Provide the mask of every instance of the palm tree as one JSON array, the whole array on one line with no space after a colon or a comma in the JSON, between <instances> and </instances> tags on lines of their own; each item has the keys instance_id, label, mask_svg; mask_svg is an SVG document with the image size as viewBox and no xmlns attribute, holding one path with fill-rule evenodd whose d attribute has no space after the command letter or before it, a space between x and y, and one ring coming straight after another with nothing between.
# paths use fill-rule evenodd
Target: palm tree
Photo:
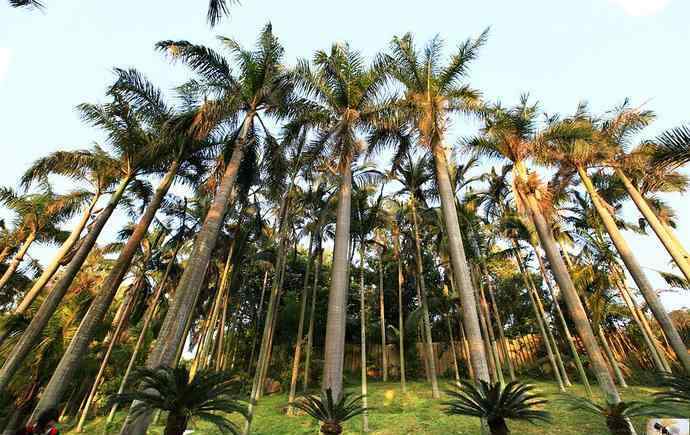
<instances>
[{"instance_id":1,"label":"palm tree","mask_svg":"<svg viewBox=\"0 0 690 435\"><path fill-rule=\"evenodd\" d=\"M652 165L659 167L666 167L677 168L686 165L690 160L690 127L686 126L681 126L666 131L652 141L653 147Z\"/></svg>"},{"instance_id":2,"label":"palm tree","mask_svg":"<svg viewBox=\"0 0 690 435\"><path fill-rule=\"evenodd\" d=\"M520 210L525 210L536 230L541 247L545 251L551 270L565 300L571 318L587 352L600 388L606 393L608 403L618 403L620 398L583 306L555 240L552 229L544 212L544 205L550 204L550 194L541 183L537 174L528 172L525 162L530 156L537 143L551 137L556 138L563 133L557 128L537 132L536 120L538 113L538 105L528 103L528 96L523 96L519 105L513 108L505 108L497 104L489 110L480 135L464 141L467 146L478 154L490 157L507 159L512 163L513 185L513 196Z\"/></svg>"},{"instance_id":3,"label":"palm tree","mask_svg":"<svg viewBox=\"0 0 690 435\"><path fill-rule=\"evenodd\" d=\"M0 391L4 390L17 369L33 347L41 332L55 311L96 242L99 235L131 184L135 190L142 190L142 185L135 179L149 169L152 158L153 145L157 138L151 136L142 123L142 119L119 95L112 93L113 101L104 105L83 104L78 106L83 118L94 125L103 129L106 133L113 152L112 156L98 148L93 151L83 151L82 156L87 159L100 160L103 165L111 168L119 180L117 186L110 196L108 203L99 213L70 262L35 315L0 371Z\"/></svg>"},{"instance_id":4,"label":"palm tree","mask_svg":"<svg viewBox=\"0 0 690 435\"><path fill-rule=\"evenodd\" d=\"M328 51L318 51L313 58L314 69L305 59L299 62L293 74L298 87L310 101L306 110L288 129L310 128L316 131L315 138L309 145L307 155L324 154L337 163L327 168L339 177L336 219L336 230L329 297L326 333L323 389L331 389L335 398L339 399L342 393L342 378L345 337L345 322L349 277L349 256L352 184L352 164L364 145L360 134L368 131L379 116L384 107L379 104L381 89L386 80L385 68L379 60L371 67L366 67L361 54L345 44L336 44Z\"/></svg>"},{"instance_id":5,"label":"palm tree","mask_svg":"<svg viewBox=\"0 0 690 435\"><path fill-rule=\"evenodd\" d=\"M491 435L506 435L510 432L505 420L519 420L533 423L537 421L550 422L551 418L549 413L538 408L547 403L543 396L535 392L533 386L514 381L504 385L500 383L490 384L482 380L478 387L470 382L462 380L453 389L446 392L451 398L443 404L447 406L444 413L451 415L473 416L487 420Z\"/></svg>"},{"instance_id":6,"label":"palm tree","mask_svg":"<svg viewBox=\"0 0 690 435\"><path fill-rule=\"evenodd\" d=\"M298 400L293 406L303 411L316 420L322 423L321 428L321 433L328 435L338 435L342 433L342 424L351 419L366 412L366 408L360 404L363 398L362 396L353 396L347 393L341 394L340 398L336 400L330 388L321 392L320 397L314 396L306 396Z\"/></svg>"},{"instance_id":7,"label":"palm tree","mask_svg":"<svg viewBox=\"0 0 690 435\"><path fill-rule=\"evenodd\" d=\"M62 234L58 226L73 216L88 198L88 194L78 191L69 194L59 195L53 193L47 184L43 192L22 195L9 188L0 188L0 203L4 205L17 215L15 227L21 227L27 234L22 243L8 265L4 273L0 278L0 289L3 289L24 259L29 249L34 242L53 242L61 238Z\"/></svg>"},{"instance_id":8,"label":"palm tree","mask_svg":"<svg viewBox=\"0 0 690 435\"><path fill-rule=\"evenodd\" d=\"M634 124L628 121L625 126L621 126L625 121L618 118L601 122L593 119L586 111L586 106L581 105L573 117L565 120L551 120L552 127L569 133L545 142L540 155L543 161L558 166L562 172L573 171L578 174L610 238L629 272L664 332L684 369L690 373L690 355L678 332L667 313L633 252L621 232L607 204L595 187L587 170L607 158L611 150L611 138L622 138L617 140L620 144L626 132L645 122L643 118ZM629 117L627 111L625 117Z\"/></svg>"},{"instance_id":9,"label":"palm tree","mask_svg":"<svg viewBox=\"0 0 690 435\"><path fill-rule=\"evenodd\" d=\"M80 365L82 358L109 308L152 222L172 184L180 174L186 175L191 183L203 176L203 163L209 146L206 142L196 140L187 133L190 115L176 115L173 109L167 106L159 90L136 70L118 70L118 79L111 91L117 95L131 101L133 111L139 111L148 121L152 136L151 145L156 157L155 167L149 172L162 172L163 176L140 218L118 256L108 276L70 343L52 377L43 392L37 409L42 410L57 406L68 386L64 379L70 379Z\"/></svg>"},{"instance_id":10,"label":"palm tree","mask_svg":"<svg viewBox=\"0 0 690 435\"><path fill-rule=\"evenodd\" d=\"M420 231L417 212L417 204L426 204L423 191L428 183L433 180L432 163L430 156L426 155L414 161L411 156L407 155L401 164L394 169L397 180L403 187L394 194L408 193L409 197L409 205L413 226L412 230L415 249L415 257L416 275L419 281L424 324L424 335L432 389L432 397L436 399L440 398L436 370L436 365L431 332L431 325L427 297L427 290L424 275Z\"/></svg>"},{"instance_id":11,"label":"palm tree","mask_svg":"<svg viewBox=\"0 0 690 435\"><path fill-rule=\"evenodd\" d=\"M194 120L194 127L201 138L218 126L228 124L234 128L227 141L230 157L217 187L213 202L197 237L186 269L175 292L175 297L165 319L155 348L147 360L147 367L171 366L186 335L188 320L197 300L220 229L225 216L241 163L254 163L252 158L243 156L254 156L262 134L268 152L278 152L281 148L267 130L263 117L280 117L286 114L290 97L290 86L285 77L282 61L284 50L272 32L272 26L268 23L260 33L256 51L247 50L234 40L222 37L221 41L232 53L242 75L237 76L223 57L209 48L184 41L164 41L157 44L158 48L165 51L174 59L182 60L200 76L199 80L188 83L188 88L197 88L197 94L207 92L217 97L212 100L204 100ZM143 434L150 423L150 413L142 413L135 419L129 417L122 430L123 434ZM238 119L242 124L236 126Z\"/></svg>"},{"instance_id":12,"label":"palm tree","mask_svg":"<svg viewBox=\"0 0 690 435\"><path fill-rule=\"evenodd\" d=\"M172 368L162 367L155 369L138 368L133 377L140 386L138 391L116 395L111 398L111 403L125 404L135 401L131 411L135 416L157 410L169 412L163 435L183 435L191 420L197 419L209 422L216 426L221 433L239 435L240 429L237 423L222 414L237 414L246 418L246 408L239 400L235 399L237 388L231 376L227 372L200 371L192 379L185 367Z\"/></svg>"},{"instance_id":13,"label":"palm tree","mask_svg":"<svg viewBox=\"0 0 690 435\"><path fill-rule=\"evenodd\" d=\"M482 340L475 295L465 254L457 216L445 146L445 137L451 114L472 112L480 109L479 93L461 82L467 75L470 63L477 57L478 51L486 40L488 32L484 31L477 39L465 41L453 55L447 65L441 66L442 42L438 37L431 40L422 52L417 50L411 34L394 38L391 44L389 58L394 78L403 86L403 96L398 103L398 120L391 123L397 128L382 132L377 141L383 144L397 143L396 162L404 155L413 143L421 147L433 156L435 179L438 188L451 257L452 268L459 291L467 337L470 343L472 363L477 380L489 380L489 370Z\"/></svg>"},{"instance_id":14,"label":"palm tree","mask_svg":"<svg viewBox=\"0 0 690 435\"><path fill-rule=\"evenodd\" d=\"M45 6L42 1L38 0L9 0L10 6L17 8L21 7L33 9L43 9Z\"/></svg>"}]
</instances>

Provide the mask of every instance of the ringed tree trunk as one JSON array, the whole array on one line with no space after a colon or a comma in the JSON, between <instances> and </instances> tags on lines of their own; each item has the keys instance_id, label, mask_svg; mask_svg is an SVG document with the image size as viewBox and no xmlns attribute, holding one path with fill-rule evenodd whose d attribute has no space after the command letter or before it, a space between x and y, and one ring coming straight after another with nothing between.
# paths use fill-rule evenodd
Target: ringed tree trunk
<instances>
[{"instance_id":1,"label":"ringed tree trunk","mask_svg":"<svg viewBox=\"0 0 690 435\"><path fill-rule=\"evenodd\" d=\"M25 295L20 303L15 310L15 314L23 314L29 307L58 269L62 260L75 245L87 224L92 212L101 196L100 192L97 192L92 199L91 203L84 211L80 220L75 226L69 236L61 246L52 259L50 264L46 267L41 275L35 282L31 288ZM0 344L4 341L0 337Z\"/></svg>"},{"instance_id":2,"label":"ringed tree trunk","mask_svg":"<svg viewBox=\"0 0 690 435\"><path fill-rule=\"evenodd\" d=\"M676 328L642 269L635 256L617 226L611 214L596 190L584 167L577 167L578 173L590 196L597 212L605 227L620 256L638 287L648 305L661 327L682 366L686 372L690 374L690 354Z\"/></svg>"},{"instance_id":3,"label":"ringed tree trunk","mask_svg":"<svg viewBox=\"0 0 690 435\"><path fill-rule=\"evenodd\" d=\"M690 280L690 264L689 260L684 254L684 250L681 246L677 246L671 236L638 190L620 168L616 168L616 174L623 183L630 197L633 201L638 209L672 258L687 280Z\"/></svg>"},{"instance_id":4,"label":"ringed tree trunk","mask_svg":"<svg viewBox=\"0 0 690 435\"><path fill-rule=\"evenodd\" d=\"M0 395L5 390L14 375L34 347L43 330L48 323L95 244L103 228L117 206L133 176L127 176L121 180L116 190L111 196L107 205L99 214L81 244L75 255L65 269L64 273L43 302L34 316L18 342L13 348L0 371Z\"/></svg>"},{"instance_id":5,"label":"ringed tree trunk","mask_svg":"<svg viewBox=\"0 0 690 435\"><path fill-rule=\"evenodd\" d=\"M288 400L288 415L293 415L293 409L292 404L295 399L297 387L297 382L299 374L299 367L301 359L302 344L303 340L305 319L307 303L311 269L314 253L313 248L316 230L310 234L308 253L308 259L305 271L303 288L300 306L300 316L298 322L298 328L292 365L290 389Z\"/></svg>"},{"instance_id":6,"label":"ringed tree trunk","mask_svg":"<svg viewBox=\"0 0 690 435\"><path fill-rule=\"evenodd\" d=\"M315 317L317 292L323 259L323 251L321 237L321 233L319 233L318 238L317 254L318 256L314 275L314 279L312 291L309 326L308 328L305 361L303 391L305 392L309 389L311 356L312 352Z\"/></svg>"},{"instance_id":7,"label":"ringed tree trunk","mask_svg":"<svg viewBox=\"0 0 690 435\"><path fill-rule=\"evenodd\" d=\"M32 230L21 246L8 265L8 266L4 273L0 279L0 289L2 289L9 281L21 263L28 250L35 240L37 235L36 231Z\"/></svg>"},{"instance_id":8,"label":"ringed tree trunk","mask_svg":"<svg viewBox=\"0 0 690 435\"><path fill-rule=\"evenodd\" d=\"M460 381L460 376L457 355L454 338L453 336L452 327L450 319L450 312L446 316L446 320L448 331L451 350L452 354L453 362L454 373L456 382L459 383Z\"/></svg>"},{"instance_id":9,"label":"ringed tree trunk","mask_svg":"<svg viewBox=\"0 0 690 435\"><path fill-rule=\"evenodd\" d=\"M515 371L506 337L504 331L504 325L501 319L499 310L496 301L494 291L493 284L485 268L484 269L485 276L489 277L487 284L491 305L493 309L496 320L498 326L499 338L503 352L508 368L509 374L511 381L516 381Z\"/></svg>"},{"instance_id":10,"label":"ringed tree trunk","mask_svg":"<svg viewBox=\"0 0 690 435\"><path fill-rule=\"evenodd\" d=\"M360 345L361 367L361 385L362 405L365 409L368 407L367 398L368 393L367 374L366 341L366 303L364 277L364 261L365 257L364 236L362 236L362 240L360 242ZM362 415L362 432L369 432L368 416L368 412L365 410Z\"/></svg>"},{"instance_id":11,"label":"ringed tree trunk","mask_svg":"<svg viewBox=\"0 0 690 435\"><path fill-rule=\"evenodd\" d=\"M455 204L455 200L450 181L446 156L440 140L435 140L432 145L432 150L435 166L435 175L439 191L443 215L448 241L451 261L456 283L459 288L459 295L463 315L462 319L470 349L470 357L474 374L476 380L490 381L487 359L482 339L475 295L465 254Z\"/></svg>"},{"instance_id":12,"label":"ringed tree trunk","mask_svg":"<svg viewBox=\"0 0 690 435\"><path fill-rule=\"evenodd\" d=\"M431 326L426 287L423 268L423 261L421 251L421 242L419 232L419 225L416 210L415 199L413 196L410 201L414 227L415 251L417 276L419 280L419 285L424 323L425 343L427 357L429 368L429 373L432 389L432 397L439 400L440 396L436 371L436 358L433 347L433 341L431 333Z\"/></svg>"},{"instance_id":13,"label":"ringed tree trunk","mask_svg":"<svg viewBox=\"0 0 690 435\"><path fill-rule=\"evenodd\" d=\"M339 399L342 395L343 389L342 385L345 336L345 322L347 314L347 303L349 284L348 249L350 241L352 179L350 160L340 162L340 179L336 223L336 232L334 246L329 296L324 355L325 359L322 390L332 389L334 399Z\"/></svg>"},{"instance_id":14,"label":"ringed tree trunk","mask_svg":"<svg viewBox=\"0 0 690 435\"><path fill-rule=\"evenodd\" d=\"M551 228L544 217L533 192L519 192L528 208L530 217L536 229L541 245L545 252L555 278L565 300L570 316L574 323L577 331L589 356L593 371L600 387L604 393L606 402L614 405L621 401L619 394L608 370L607 364L599 346L579 297L572 281L553 235ZM527 177L527 172L521 162L517 162L516 167L519 177L524 181Z\"/></svg>"},{"instance_id":15,"label":"ringed tree trunk","mask_svg":"<svg viewBox=\"0 0 690 435\"><path fill-rule=\"evenodd\" d=\"M59 362L41 396L37 409L39 413L43 410L58 406L69 384L69 380L74 376L80 365L96 332L112 303L137 251L165 197L175 178L181 162L177 160L172 162L165 175L161 181L145 211L118 257L101 288L83 319Z\"/></svg>"},{"instance_id":16,"label":"ringed tree trunk","mask_svg":"<svg viewBox=\"0 0 690 435\"><path fill-rule=\"evenodd\" d=\"M251 374L251 370L253 366L254 357L256 348L256 344L258 336L258 330L262 320L263 314L263 305L268 279L268 270L264 271L264 275L260 300L258 307L258 315L256 323L255 328L252 346L252 350L250 354L247 371Z\"/></svg>"},{"instance_id":17,"label":"ringed tree trunk","mask_svg":"<svg viewBox=\"0 0 690 435\"><path fill-rule=\"evenodd\" d=\"M383 382L388 382L388 362L386 342L386 329L384 297L383 263L383 249L379 261L379 311L381 335L382 355L383 377Z\"/></svg>"},{"instance_id":18,"label":"ringed tree trunk","mask_svg":"<svg viewBox=\"0 0 690 435\"><path fill-rule=\"evenodd\" d=\"M195 241L187 266L181 278L159 334L155 347L147 359L147 367L172 366L175 361L178 351L186 336L188 321L194 309L206 272L215 245L235 186L235 182L240 164L244 155L246 139L255 114L250 112L246 115L238 138L234 146L231 158L226 168L210 208ZM124 435L144 435L151 421L151 413L144 413L134 418L131 410L120 433Z\"/></svg>"},{"instance_id":19,"label":"ringed tree trunk","mask_svg":"<svg viewBox=\"0 0 690 435\"><path fill-rule=\"evenodd\" d=\"M398 298L398 329L399 341L398 345L399 349L400 373L401 389L403 393L407 393L406 386L405 361L404 338L404 327L403 308L402 295L404 284L404 276L402 266L400 243L400 234L397 226L393 226L394 252L397 264L397 276Z\"/></svg>"},{"instance_id":20,"label":"ringed tree trunk","mask_svg":"<svg viewBox=\"0 0 690 435\"><path fill-rule=\"evenodd\" d=\"M534 253L537 258L542 276L546 284L551 298L556 309L558 318L565 335L569 348L574 359L579 376L585 388L586 392L588 398L592 399L592 390L576 346L567 324L559 303L557 299L546 271L541 255L537 250L536 246L533 246Z\"/></svg>"}]
</instances>

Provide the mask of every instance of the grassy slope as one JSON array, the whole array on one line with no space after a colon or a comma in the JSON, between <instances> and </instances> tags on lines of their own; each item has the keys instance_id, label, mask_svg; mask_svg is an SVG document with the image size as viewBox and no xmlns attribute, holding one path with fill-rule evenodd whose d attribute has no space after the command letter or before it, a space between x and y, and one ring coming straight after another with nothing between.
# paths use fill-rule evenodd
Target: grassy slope
<instances>
[{"instance_id":1,"label":"grassy slope","mask_svg":"<svg viewBox=\"0 0 690 435\"><path fill-rule=\"evenodd\" d=\"M472 418L447 416L442 413L442 405L432 400L430 388L422 383L409 383L407 396L401 395L398 383L375 383L371 382L369 388L369 404L374 407L369 416L371 433L377 435L428 434L432 435L461 434L475 435L479 433L478 420ZM608 433L602 421L586 413L568 411L562 403L552 402L546 406L553 416L554 423L547 426L516 422L509 424L513 434L528 434L591 435ZM305 416L287 417L281 413L287 401L286 395L273 395L261 400L255 420L253 434L258 435L269 435L284 434L289 435L318 434L318 426ZM110 430L104 431L104 421L101 417L88 423L85 429L85 433L93 434L116 433L124 414L120 413ZM655 389L643 387L631 387L622 392L625 400L648 400ZM558 398L558 391L555 384L546 382L534 382L540 391L553 400ZM356 418L347 424L344 434L357 434L361 425L361 418ZM196 423L194 434L215 434L219 433L204 423ZM584 395L584 390L577 385L569 389L570 394ZM148 433L158 435L162 433L162 426L154 426ZM638 433L644 433L642 420L634 422L639 429ZM66 430L66 434L77 433ZM65 429L69 429L69 425L65 425Z\"/></svg>"}]
</instances>

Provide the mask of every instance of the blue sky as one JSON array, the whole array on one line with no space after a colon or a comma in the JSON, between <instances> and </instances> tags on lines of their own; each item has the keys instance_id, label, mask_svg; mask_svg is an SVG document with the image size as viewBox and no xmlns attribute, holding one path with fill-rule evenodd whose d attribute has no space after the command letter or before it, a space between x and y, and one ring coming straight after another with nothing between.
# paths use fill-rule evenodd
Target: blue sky
<instances>
[{"instance_id":1,"label":"blue sky","mask_svg":"<svg viewBox=\"0 0 690 435\"><path fill-rule=\"evenodd\" d=\"M625 96L656 111L659 119L644 133L647 137L690 120L686 104L690 99L687 75L690 65L687 49L690 38L690 2L683 0L527 0L521 1L485 0L480 2L389 0L334 2L311 0L245 0L216 29L209 29L205 21L206 0L44 0L48 8L43 12L10 9L4 0L0 5L0 149L2 153L0 185L13 185L31 161L54 150L82 148L101 138L97 131L81 123L73 108L81 102L99 102L112 76L112 67L136 67L166 90L189 76L182 66L172 65L152 48L155 42L165 39L184 39L217 47L214 37L219 34L233 37L250 46L262 26L270 20L286 49L289 63L337 41L347 41L369 56L385 48L393 35L411 31L420 43L439 33L449 48L491 26L490 38L470 73L470 83L489 99L511 104L527 91L549 112L571 113L578 101L587 100L597 113L620 103ZM627 236L645 267L668 270L668 257L653 237ZM690 206L686 198L677 195L667 198L678 211L680 224L679 237L689 247ZM664 295L668 307L689 306L687 295ZM455 121L459 130L471 130L474 125L460 118ZM39 258L46 258L52 250L38 247L31 252ZM663 285L654 272L647 269L655 285ZM635 211L628 206L626 216L637 219Z\"/></svg>"}]
</instances>

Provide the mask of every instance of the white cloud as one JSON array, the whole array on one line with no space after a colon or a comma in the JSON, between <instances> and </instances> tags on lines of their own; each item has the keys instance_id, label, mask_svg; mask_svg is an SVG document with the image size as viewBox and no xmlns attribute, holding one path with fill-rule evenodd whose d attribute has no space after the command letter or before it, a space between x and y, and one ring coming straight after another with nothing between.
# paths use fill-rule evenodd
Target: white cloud
<instances>
[{"instance_id":1,"label":"white cloud","mask_svg":"<svg viewBox=\"0 0 690 435\"><path fill-rule=\"evenodd\" d=\"M626 14L633 16L649 16L654 15L659 12L667 6L670 0L609 0L619 6L624 10Z\"/></svg>"},{"instance_id":2,"label":"white cloud","mask_svg":"<svg viewBox=\"0 0 690 435\"><path fill-rule=\"evenodd\" d=\"M0 47L0 81L2 81L6 76L8 70L11 57L11 50L8 48Z\"/></svg>"}]
</instances>

